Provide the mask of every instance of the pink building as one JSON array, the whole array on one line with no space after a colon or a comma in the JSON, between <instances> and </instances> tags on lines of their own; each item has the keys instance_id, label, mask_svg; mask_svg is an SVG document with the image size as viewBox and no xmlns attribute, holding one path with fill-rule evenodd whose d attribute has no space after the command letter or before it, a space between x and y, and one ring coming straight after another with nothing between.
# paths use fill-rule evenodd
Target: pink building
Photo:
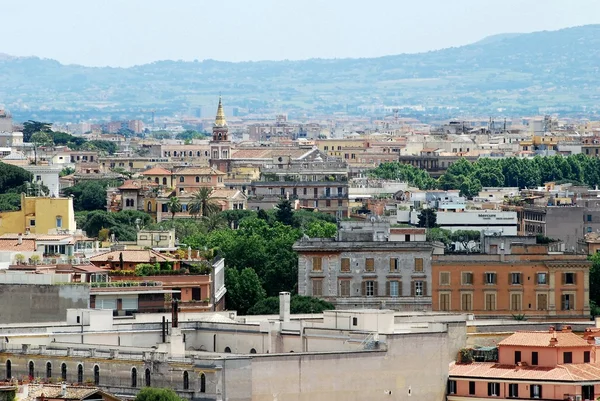
<instances>
[{"instance_id":1,"label":"pink building","mask_svg":"<svg viewBox=\"0 0 600 401\"><path fill-rule=\"evenodd\" d=\"M552 326L548 332L518 332L498 343L498 362L488 362L454 363L450 366L447 401L502 399L529 399L582 401L595 400L600 393L600 364L597 363L596 348L593 336L589 336L589 341L571 332L570 326L566 326L560 331L556 331Z\"/></svg>"}]
</instances>

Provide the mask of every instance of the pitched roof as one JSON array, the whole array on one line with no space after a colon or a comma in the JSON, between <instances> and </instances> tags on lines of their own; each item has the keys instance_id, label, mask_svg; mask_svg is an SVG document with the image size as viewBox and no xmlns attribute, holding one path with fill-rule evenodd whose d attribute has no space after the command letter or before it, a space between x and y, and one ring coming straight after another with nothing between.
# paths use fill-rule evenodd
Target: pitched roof
<instances>
[{"instance_id":1,"label":"pitched roof","mask_svg":"<svg viewBox=\"0 0 600 401\"><path fill-rule=\"evenodd\" d=\"M142 175L150 175L155 176L166 175L170 176L172 173L168 170L159 166L154 167L140 173Z\"/></svg>"},{"instance_id":2,"label":"pitched roof","mask_svg":"<svg viewBox=\"0 0 600 401\"><path fill-rule=\"evenodd\" d=\"M140 189L141 186L140 183L134 180L126 180L122 185L117 188L120 190L136 190Z\"/></svg>"},{"instance_id":3,"label":"pitched roof","mask_svg":"<svg viewBox=\"0 0 600 401\"><path fill-rule=\"evenodd\" d=\"M508 345L539 347L590 347L589 343L581 337L571 332L553 331L521 331L515 333L498 343L499 346ZM556 338L556 343L551 345L551 339Z\"/></svg>"},{"instance_id":4,"label":"pitched roof","mask_svg":"<svg viewBox=\"0 0 600 401\"><path fill-rule=\"evenodd\" d=\"M40 398L43 394L45 398L54 399L77 400L82 400L96 394L102 395L101 398L106 399L119 400L119 398L110 394L104 392L95 387L70 386L66 385L66 395L62 396L62 390L61 385L41 384L37 385L33 384L29 384L29 391L28 396L23 400L32 401Z\"/></svg>"},{"instance_id":5,"label":"pitched roof","mask_svg":"<svg viewBox=\"0 0 600 401\"><path fill-rule=\"evenodd\" d=\"M211 167L189 167L181 170L176 173L178 175L224 175L227 173L222 172Z\"/></svg>"},{"instance_id":6,"label":"pitched roof","mask_svg":"<svg viewBox=\"0 0 600 401\"><path fill-rule=\"evenodd\" d=\"M501 365L494 362L475 362L468 364L454 364L450 366L449 373L450 377L489 378L509 380L519 379L524 380L535 380L574 381L600 381L600 365L590 363L557 365L553 367L529 366Z\"/></svg>"},{"instance_id":7,"label":"pitched roof","mask_svg":"<svg viewBox=\"0 0 600 401\"><path fill-rule=\"evenodd\" d=\"M168 262L177 261L175 259L152 250L119 250L115 251L110 251L89 258L91 262L108 262L109 260L113 262L119 262L121 253L125 263L150 263L151 258L156 258L156 262Z\"/></svg>"},{"instance_id":8,"label":"pitched roof","mask_svg":"<svg viewBox=\"0 0 600 401\"><path fill-rule=\"evenodd\" d=\"M235 198L237 195L242 194L245 199L245 195L240 191L236 189L214 189L210 195L210 198L222 199L226 199Z\"/></svg>"},{"instance_id":9,"label":"pitched roof","mask_svg":"<svg viewBox=\"0 0 600 401\"><path fill-rule=\"evenodd\" d=\"M35 239L29 239L23 238L21 245L18 243L18 239L0 239L0 251L23 252L32 252L36 250L36 244Z\"/></svg>"}]
</instances>

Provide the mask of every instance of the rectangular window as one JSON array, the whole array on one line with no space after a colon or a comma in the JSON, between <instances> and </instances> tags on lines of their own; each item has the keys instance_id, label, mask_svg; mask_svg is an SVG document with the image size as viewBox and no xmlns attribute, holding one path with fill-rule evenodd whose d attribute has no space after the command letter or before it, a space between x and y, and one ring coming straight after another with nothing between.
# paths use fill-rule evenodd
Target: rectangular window
<instances>
[{"instance_id":1,"label":"rectangular window","mask_svg":"<svg viewBox=\"0 0 600 401\"><path fill-rule=\"evenodd\" d=\"M576 284L576 277L575 273L563 273L563 284L572 285L572 284Z\"/></svg>"},{"instance_id":2,"label":"rectangular window","mask_svg":"<svg viewBox=\"0 0 600 401\"><path fill-rule=\"evenodd\" d=\"M440 310L443 311L449 311L450 309L450 294L446 293L442 293L444 294L440 294Z\"/></svg>"},{"instance_id":3,"label":"rectangular window","mask_svg":"<svg viewBox=\"0 0 600 401\"><path fill-rule=\"evenodd\" d=\"M462 275L462 285L472 285L473 283L473 273L469 272L463 272Z\"/></svg>"},{"instance_id":4,"label":"rectangular window","mask_svg":"<svg viewBox=\"0 0 600 401\"><path fill-rule=\"evenodd\" d=\"M511 310L515 311L519 311L522 309L521 302L521 294L511 294Z\"/></svg>"},{"instance_id":5,"label":"rectangular window","mask_svg":"<svg viewBox=\"0 0 600 401\"><path fill-rule=\"evenodd\" d=\"M461 309L464 311L471 311L472 309L472 294L468 293L466 293L461 295Z\"/></svg>"},{"instance_id":6,"label":"rectangular window","mask_svg":"<svg viewBox=\"0 0 600 401\"><path fill-rule=\"evenodd\" d=\"M487 293L486 295L485 293L485 310L488 311L492 311L496 310L496 294L491 293Z\"/></svg>"},{"instance_id":7,"label":"rectangular window","mask_svg":"<svg viewBox=\"0 0 600 401\"><path fill-rule=\"evenodd\" d=\"M584 363L590 363L591 357L590 351L584 351Z\"/></svg>"},{"instance_id":8,"label":"rectangular window","mask_svg":"<svg viewBox=\"0 0 600 401\"><path fill-rule=\"evenodd\" d=\"M372 258L366 258L365 263L365 271L369 272L373 272L375 271L374 264L374 259Z\"/></svg>"},{"instance_id":9,"label":"rectangular window","mask_svg":"<svg viewBox=\"0 0 600 401\"><path fill-rule=\"evenodd\" d=\"M564 310L573 310L574 308L574 295L572 294L563 294L561 297L561 309Z\"/></svg>"},{"instance_id":10,"label":"rectangular window","mask_svg":"<svg viewBox=\"0 0 600 401\"><path fill-rule=\"evenodd\" d=\"M547 294L537 294L537 310L546 310L548 309L547 300Z\"/></svg>"},{"instance_id":11,"label":"rectangular window","mask_svg":"<svg viewBox=\"0 0 600 401\"><path fill-rule=\"evenodd\" d=\"M423 259L421 258L415 258L415 272L423 272Z\"/></svg>"},{"instance_id":12,"label":"rectangular window","mask_svg":"<svg viewBox=\"0 0 600 401\"><path fill-rule=\"evenodd\" d=\"M510 276L510 283L508 284L515 285L521 285L522 283L522 277L521 273L511 273Z\"/></svg>"},{"instance_id":13,"label":"rectangular window","mask_svg":"<svg viewBox=\"0 0 600 401\"><path fill-rule=\"evenodd\" d=\"M322 270L322 258L320 257L313 257L312 260L312 271L315 272L321 272Z\"/></svg>"},{"instance_id":14,"label":"rectangular window","mask_svg":"<svg viewBox=\"0 0 600 401\"><path fill-rule=\"evenodd\" d=\"M537 273L537 284L540 285L546 285L548 284L548 280L547 273L543 272L539 273Z\"/></svg>"},{"instance_id":15,"label":"rectangular window","mask_svg":"<svg viewBox=\"0 0 600 401\"><path fill-rule=\"evenodd\" d=\"M323 279L313 279L312 282L312 295L316 297L319 297L323 295L322 290Z\"/></svg>"},{"instance_id":16,"label":"rectangular window","mask_svg":"<svg viewBox=\"0 0 600 401\"><path fill-rule=\"evenodd\" d=\"M476 393L476 382L472 381L470 381L469 384L469 395L475 395Z\"/></svg>"},{"instance_id":17,"label":"rectangular window","mask_svg":"<svg viewBox=\"0 0 600 401\"><path fill-rule=\"evenodd\" d=\"M342 258L341 261L341 272L350 272L350 259L348 258Z\"/></svg>"},{"instance_id":18,"label":"rectangular window","mask_svg":"<svg viewBox=\"0 0 600 401\"><path fill-rule=\"evenodd\" d=\"M364 290L364 295L369 297L371 296L375 296L376 292L376 282L371 280L363 282Z\"/></svg>"},{"instance_id":19,"label":"rectangular window","mask_svg":"<svg viewBox=\"0 0 600 401\"><path fill-rule=\"evenodd\" d=\"M593 215L589 214L587 216L587 222L592 222L592 216Z\"/></svg>"},{"instance_id":20,"label":"rectangular window","mask_svg":"<svg viewBox=\"0 0 600 401\"><path fill-rule=\"evenodd\" d=\"M582 390L583 400L595 400L594 385L584 385L583 387L582 385Z\"/></svg>"},{"instance_id":21,"label":"rectangular window","mask_svg":"<svg viewBox=\"0 0 600 401\"><path fill-rule=\"evenodd\" d=\"M58 228L62 228L62 217L57 216L56 219L56 227Z\"/></svg>"},{"instance_id":22,"label":"rectangular window","mask_svg":"<svg viewBox=\"0 0 600 401\"><path fill-rule=\"evenodd\" d=\"M563 363L566 364L571 364L572 362L572 352L563 352Z\"/></svg>"},{"instance_id":23,"label":"rectangular window","mask_svg":"<svg viewBox=\"0 0 600 401\"><path fill-rule=\"evenodd\" d=\"M36 225L36 223L35 219L31 219L30 222L30 226L32 226L32 227Z\"/></svg>"},{"instance_id":24,"label":"rectangular window","mask_svg":"<svg viewBox=\"0 0 600 401\"><path fill-rule=\"evenodd\" d=\"M340 280L340 296L343 297L349 297L350 295L350 281L348 280Z\"/></svg>"},{"instance_id":25,"label":"rectangular window","mask_svg":"<svg viewBox=\"0 0 600 401\"><path fill-rule=\"evenodd\" d=\"M395 258L390 258L390 272L394 273L399 271L400 267L399 264L399 259Z\"/></svg>"},{"instance_id":26,"label":"rectangular window","mask_svg":"<svg viewBox=\"0 0 600 401\"><path fill-rule=\"evenodd\" d=\"M497 277L496 273L492 272L490 272L484 274L485 282L486 285L495 285L497 282Z\"/></svg>"},{"instance_id":27,"label":"rectangular window","mask_svg":"<svg viewBox=\"0 0 600 401\"><path fill-rule=\"evenodd\" d=\"M414 288L414 296L420 297L421 296L425 296L425 282L423 281L415 281L413 282Z\"/></svg>"},{"instance_id":28,"label":"rectangular window","mask_svg":"<svg viewBox=\"0 0 600 401\"><path fill-rule=\"evenodd\" d=\"M389 287L388 296L393 297L398 297L401 295L400 290L400 282L398 281L389 281L388 283Z\"/></svg>"},{"instance_id":29,"label":"rectangular window","mask_svg":"<svg viewBox=\"0 0 600 401\"><path fill-rule=\"evenodd\" d=\"M518 384L516 383L510 383L509 386L509 397L512 398L518 398Z\"/></svg>"},{"instance_id":30,"label":"rectangular window","mask_svg":"<svg viewBox=\"0 0 600 401\"><path fill-rule=\"evenodd\" d=\"M450 272L440 272L440 285L450 285Z\"/></svg>"},{"instance_id":31,"label":"rectangular window","mask_svg":"<svg viewBox=\"0 0 600 401\"><path fill-rule=\"evenodd\" d=\"M530 398L539 399L542 397L542 389L541 385L530 385Z\"/></svg>"},{"instance_id":32,"label":"rectangular window","mask_svg":"<svg viewBox=\"0 0 600 401\"><path fill-rule=\"evenodd\" d=\"M454 380L448 380L448 394L456 394L457 382Z\"/></svg>"},{"instance_id":33,"label":"rectangular window","mask_svg":"<svg viewBox=\"0 0 600 401\"><path fill-rule=\"evenodd\" d=\"M538 364L538 352L532 352L531 363L533 366L537 366Z\"/></svg>"},{"instance_id":34,"label":"rectangular window","mask_svg":"<svg viewBox=\"0 0 600 401\"><path fill-rule=\"evenodd\" d=\"M514 354L514 364L517 365L520 361L521 363L521 351L515 351Z\"/></svg>"},{"instance_id":35,"label":"rectangular window","mask_svg":"<svg viewBox=\"0 0 600 401\"><path fill-rule=\"evenodd\" d=\"M500 388L500 384L498 383L491 382L489 383L488 384L488 396L499 396Z\"/></svg>"}]
</instances>

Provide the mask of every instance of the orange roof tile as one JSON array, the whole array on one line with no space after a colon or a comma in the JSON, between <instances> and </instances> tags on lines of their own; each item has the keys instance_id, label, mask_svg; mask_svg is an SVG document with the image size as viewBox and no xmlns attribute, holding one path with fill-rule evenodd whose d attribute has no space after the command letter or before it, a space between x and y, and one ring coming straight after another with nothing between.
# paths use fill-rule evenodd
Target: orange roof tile
<instances>
[{"instance_id":1,"label":"orange roof tile","mask_svg":"<svg viewBox=\"0 0 600 401\"><path fill-rule=\"evenodd\" d=\"M159 166L155 166L157 167L150 168L150 169L140 173L142 175L148 175L157 176L166 175L170 176L172 173L168 170Z\"/></svg>"},{"instance_id":2,"label":"orange roof tile","mask_svg":"<svg viewBox=\"0 0 600 401\"><path fill-rule=\"evenodd\" d=\"M457 377L482 378L512 380L518 379L525 380L542 380L565 381L593 381L600 380L600 365L590 363L580 364L572 364L558 365L554 367L526 366L517 367L514 365L503 365L493 362L475 362L468 364L454 364L450 366L449 375L452 378Z\"/></svg>"},{"instance_id":3,"label":"orange roof tile","mask_svg":"<svg viewBox=\"0 0 600 401\"><path fill-rule=\"evenodd\" d=\"M225 175L226 173L220 171L210 167L189 167L181 170L176 173L178 175Z\"/></svg>"},{"instance_id":4,"label":"orange roof tile","mask_svg":"<svg viewBox=\"0 0 600 401\"><path fill-rule=\"evenodd\" d=\"M136 190L140 189L141 186L140 183L134 180L126 180L122 185L118 187L118 189L123 190Z\"/></svg>"},{"instance_id":5,"label":"orange roof tile","mask_svg":"<svg viewBox=\"0 0 600 401\"><path fill-rule=\"evenodd\" d=\"M36 250L36 243L34 239L26 239L24 237L21 244L18 243L18 239L0 239L0 251L23 252L32 252Z\"/></svg>"},{"instance_id":6,"label":"orange roof tile","mask_svg":"<svg viewBox=\"0 0 600 401\"><path fill-rule=\"evenodd\" d=\"M564 332L558 331L554 332L548 331L521 331L515 333L498 343L499 346L508 345L539 347L590 347L589 343L581 337L571 332ZM557 342L553 345L551 345L551 338L556 338Z\"/></svg>"}]
</instances>

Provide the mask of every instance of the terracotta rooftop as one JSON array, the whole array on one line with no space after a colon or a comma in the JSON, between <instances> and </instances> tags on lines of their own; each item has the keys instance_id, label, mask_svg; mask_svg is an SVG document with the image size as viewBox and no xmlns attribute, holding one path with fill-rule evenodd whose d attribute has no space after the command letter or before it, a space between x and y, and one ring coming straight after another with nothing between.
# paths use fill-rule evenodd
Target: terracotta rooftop
<instances>
[{"instance_id":1,"label":"terracotta rooftop","mask_svg":"<svg viewBox=\"0 0 600 401\"><path fill-rule=\"evenodd\" d=\"M151 258L156 258L156 262L169 262L176 261L176 259L170 257L151 250L121 250L116 251L110 251L89 258L91 262L119 262L121 253L125 263L150 263Z\"/></svg>"},{"instance_id":2,"label":"terracotta rooftop","mask_svg":"<svg viewBox=\"0 0 600 401\"><path fill-rule=\"evenodd\" d=\"M36 250L36 246L35 239L26 239L24 237L21 244L18 243L18 239L0 239L0 251L23 252L33 252Z\"/></svg>"},{"instance_id":3,"label":"terracotta rooftop","mask_svg":"<svg viewBox=\"0 0 600 401\"><path fill-rule=\"evenodd\" d=\"M93 399L116 400L120 400L117 397L107 394L95 387L70 386L66 385L66 395L62 396L62 390L61 385L41 384L37 385L33 384L29 384L29 392L27 397L22 400L31 401L38 399L44 394L44 398L51 399L76 400L82 400L98 394L100 396Z\"/></svg>"},{"instance_id":4,"label":"terracotta rooftop","mask_svg":"<svg viewBox=\"0 0 600 401\"><path fill-rule=\"evenodd\" d=\"M521 331L515 333L498 343L499 346L508 345L539 347L590 347L589 343L581 337L569 331L551 331ZM555 343L552 342L556 339Z\"/></svg>"},{"instance_id":5,"label":"terracotta rooftop","mask_svg":"<svg viewBox=\"0 0 600 401\"><path fill-rule=\"evenodd\" d=\"M160 176L165 175L170 176L171 172L168 170L159 166L156 166L140 173L142 175Z\"/></svg>"},{"instance_id":6,"label":"terracotta rooftop","mask_svg":"<svg viewBox=\"0 0 600 401\"><path fill-rule=\"evenodd\" d=\"M189 167L181 170L176 173L178 175L225 175L226 173L220 171L212 168L210 167Z\"/></svg>"},{"instance_id":7,"label":"terracotta rooftop","mask_svg":"<svg viewBox=\"0 0 600 401\"><path fill-rule=\"evenodd\" d=\"M530 380L576 381L591 381L600 380L600 365L588 363L582 364L574 364L556 365L556 367L525 366L515 367L515 365L501 365L494 362L476 362L468 364L454 364L450 366L449 373L450 377L489 378L495 378L507 380L521 379Z\"/></svg>"},{"instance_id":8,"label":"terracotta rooftop","mask_svg":"<svg viewBox=\"0 0 600 401\"><path fill-rule=\"evenodd\" d=\"M140 183L134 180L126 180L122 185L117 188L120 190L136 190L140 189L141 186Z\"/></svg>"}]
</instances>

